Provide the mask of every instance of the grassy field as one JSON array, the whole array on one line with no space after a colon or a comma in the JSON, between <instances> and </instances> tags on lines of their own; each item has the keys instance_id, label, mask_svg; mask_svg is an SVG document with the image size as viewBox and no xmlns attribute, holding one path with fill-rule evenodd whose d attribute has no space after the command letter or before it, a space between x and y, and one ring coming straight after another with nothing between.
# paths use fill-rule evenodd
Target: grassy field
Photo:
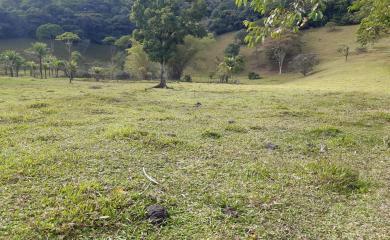
<instances>
[{"instance_id":1,"label":"grassy field","mask_svg":"<svg viewBox=\"0 0 390 240\"><path fill-rule=\"evenodd\" d=\"M0 86L0 239L386 239L390 234L388 223L390 219L390 158L390 111L389 78L378 79L376 73L371 77L352 86L349 78L343 82L341 77L333 83L314 80L299 79L292 81L277 80L256 85L187 84L171 83L172 90L146 90L152 83L107 83L79 82L69 85L66 80L56 79L42 80L1 78ZM171 215L162 226L155 226L146 220L146 207L156 203L166 207ZM147 180L143 173L143 168L161 184L156 185Z\"/></svg>"}]
</instances>

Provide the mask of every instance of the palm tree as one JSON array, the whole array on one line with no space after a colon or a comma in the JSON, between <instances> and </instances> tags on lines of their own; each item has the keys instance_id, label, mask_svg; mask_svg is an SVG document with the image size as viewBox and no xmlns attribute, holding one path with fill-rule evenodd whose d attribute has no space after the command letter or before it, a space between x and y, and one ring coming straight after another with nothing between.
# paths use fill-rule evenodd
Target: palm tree
<instances>
[{"instance_id":1,"label":"palm tree","mask_svg":"<svg viewBox=\"0 0 390 240\"><path fill-rule=\"evenodd\" d=\"M36 42L37 43L33 43L31 48L30 50L33 55L35 55L38 60L39 68L41 79L43 79L43 59L48 55L49 51L49 49L46 43Z\"/></svg>"}]
</instances>

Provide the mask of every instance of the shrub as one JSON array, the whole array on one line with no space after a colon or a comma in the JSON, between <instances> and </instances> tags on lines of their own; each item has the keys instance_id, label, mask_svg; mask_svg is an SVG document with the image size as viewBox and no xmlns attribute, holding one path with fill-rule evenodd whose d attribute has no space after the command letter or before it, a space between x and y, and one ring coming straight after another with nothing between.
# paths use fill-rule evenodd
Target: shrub
<instances>
[{"instance_id":1,"label":"shrub","mask_svg":"<svg viewBox=\"0 0 390 240\"><path fill-rule=\"evenodd\" d=\"M250 80L254 80L261 79L260 75L259 74L254 72L250 72L248 75L248 79Z\"/></svg>"},{"instance_id":2,"label":"shrub","mask_svg":"<svg viewBox=\"0 0 390 240\"><path fill-rule=\"evenodd\" d=\"M319 61L316 55L314 54L299 54L292 60L291 65L294 70L301 73L305 76L309 73L313 71L315 65L319 64Z\"/></svg>"},{"instance_id":3,"label":"shrub","mask_svg":"<svg viewBox=\"0 0 390 240\"><path fill-rule=\"evenodd\" d=\"M115 73L114 78L118 80L130 80L131 78L131 77L130 73L129 73L125 71L119 71Z\"/></svg>"},{"instance_id":4,"label":"shrub","mask_svg":"<svg viewBox=\"0 0 390 240\"><path fill-rule=\"evenodd\" d=\"M186 75L183 77L183 81L186 82L192 82L192 78L191 75Z\"/></svg>"}]
</instances>

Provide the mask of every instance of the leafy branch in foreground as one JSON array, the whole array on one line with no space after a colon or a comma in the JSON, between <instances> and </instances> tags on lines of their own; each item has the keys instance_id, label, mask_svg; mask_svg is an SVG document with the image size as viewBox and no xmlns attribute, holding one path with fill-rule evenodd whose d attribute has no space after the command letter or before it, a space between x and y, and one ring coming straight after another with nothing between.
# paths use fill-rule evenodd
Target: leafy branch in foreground
<instances>
[{"instance_id":1,"label":"leafy branch in foreground","mask_svg":"<svg viewBox=\"0 0 390 240\"><path fill-rule=\"evenodd\" d=\"M384 36L390 33L390 0L359 0L354 2L350 9L352 11L357 11L361 12L367 16L363 19L360 25L358 32L358 42L363 46L374 43Z\"/></svg>"},{"instance_id":2,"label":"leafy branch in foreground","mask_svg":"<svg viewBox=\"0 0 390 240\"><path fill-rule=\"evenodd\" d=\"M239 6L248 6L257 12L265 16L263 23L253 22L248 20L244 21L244 24L247 28L248 34L245 40L247 41L250 46L254 46L269 37L275 38L289 32L296 32L305 27L306 27L309 21L317 21L323 17L322 13L325 6L322 0L296 0L288 2L277 0L236 0L236 4Z\"/></svg>"}]
</instances>

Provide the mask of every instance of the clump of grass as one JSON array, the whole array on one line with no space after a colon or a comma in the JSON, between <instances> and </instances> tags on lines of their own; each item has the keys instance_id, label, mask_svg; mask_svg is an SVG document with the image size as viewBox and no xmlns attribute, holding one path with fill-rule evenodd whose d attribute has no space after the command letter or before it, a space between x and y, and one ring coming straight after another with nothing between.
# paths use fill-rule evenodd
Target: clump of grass
<instances>
[{"instance_id":1,"label":"clump of grass","mask_svg":"<svg viewBox=\"0 0 390 240\"><path fill-rule=\"evenodd\" d=\"M140 141L145 146L152 146L155 148L160 148L173 147L183 142L175 137L170 136L166 136L162 134L151 133L146 131L142 131L135 129L131 127L120 127L122 128L110 129L105 133L109 139L116 140L133 140Z\"/></svg>"},{"instance_id":2,"label":"clump of grass","mask_svg":"<svg viewBox=\"0 0 390 240\"><path fill-rule=\"evenodd\" d=\"M93 85L88 88L90 89L95 89L93 90L102 89L102 86Z\"/></svg>"},{"instance_id":3,"label":"clump of grass","mask_svg":"<svg viewBox=\"0 0 390 240\"><path fill-rule=\"evenodd\" d=\"M136 130L132 127L126 126L127 127L123 127L115 128L107 130L106 134L109 139L116 140L124 140L128 139L137 140L141 139L143 137L147 136L149 133L145 131L140 131Z\"/></svg>"},{"instance_id":4,"label":"clump of grass","mask_svg":"<svg viewBox=\"0 0 390 240\"><path fill-rule=\"evenodd\" d=\"M29 107L29 108L34 109L36 109L45 108L49 106L47 103L33 103L35 104L31 104Z\"/></svg>"},{"instance_id":5,"label":"clump of grass","mask_svg":"<svg viewBox=\"0 0 390 240\"><path fill-rule=\"evenodd\" d=\"M127 192L118 187L111 190L105 190L104 186L96 182L83 182L76 185L72 184L65 185L60 191L56 201L45 201L45 205L53 205L53 207L42 215L34 224L37 231L47 235L56 236L60 235L66 238L71 238L78 232L87 228L92 229L103 227L110 227L121 221L121 212L132 205ZM58 227L53 229L53 225Z\"/></svg>"},{"instance_id":6,"label":"clump of grass","mask_svg":"<svg viewBox=\"0 0 390 240\"><path fill-rule=\"evenodd\" d=\"M227 131L238 133L247 133L248 131L248 129L242 126L235 124L230 124L232 125L228 125L225 129Z\"/></svg>"},{"instance_id":7,"label":"clump of grass","mask_svg":"<svg viewBox=\"0 0 390 240\"><path fill-rule=\"evenodd\" d=\"M218 139L222 138L222 134L218 132L211 130L206 130L206 131L202 133L202 137L205 138Z\"/></svg>"},{"instance_id":8,"label":"clump of grass","mask_svg":"<svg viewBox=\"0 0 390 240\"><path fill-rule=\"evenodd\" d=\"M314 178L314 182L328 190L342 194L361 193L367 192L370 185L368 181L361 179L359 172L349 167L338 164L331 163L323 161L318 162L309 164L309 168Z\"/></svg>"},{"instance_id":9,"label":"clump of grass","mask_svg":"<svg viewBox=\"0 0 390 240\"><path fill-rule=\"evenodd\" d=\"M322 127L316 128L310 131L310 134L316 137L336 137L343 133L342 131L337 128L330 126L324 126L326 127Z\"/></svg>"}]
</instances>

